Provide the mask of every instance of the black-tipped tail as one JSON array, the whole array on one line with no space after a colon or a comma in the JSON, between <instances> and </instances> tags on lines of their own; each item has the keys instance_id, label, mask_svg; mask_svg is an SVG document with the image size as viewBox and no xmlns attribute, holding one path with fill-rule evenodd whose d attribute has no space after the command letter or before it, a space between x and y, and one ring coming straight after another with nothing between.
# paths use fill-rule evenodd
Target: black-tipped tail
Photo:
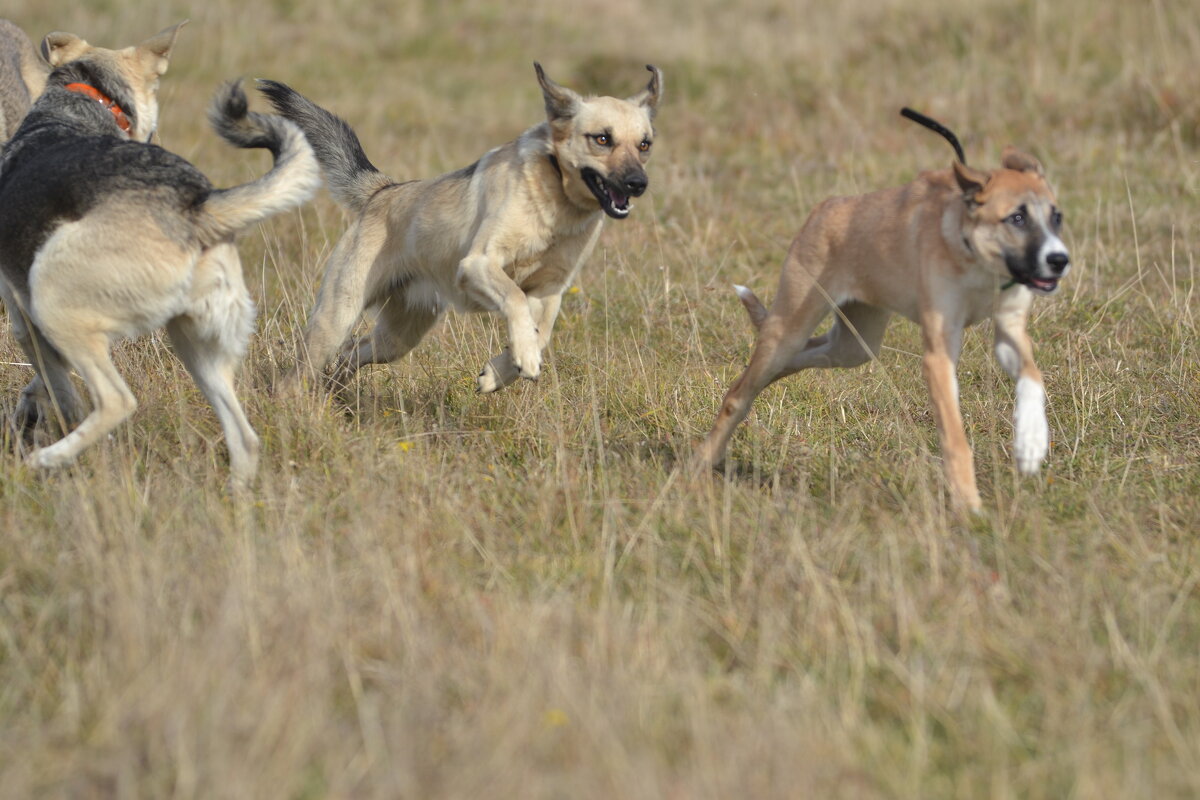
<instances>
[{"instance_id":1,"label":"black-tipped tail","mask_svg":"<svg viewBox=\"0 0 1200 800\"><path fill-rule=\"evenodd\" d=\"M278 113L300 127L308 140L324 172L326 183L336 201L357 212L376 191L395 182L379 171L367 157L355 132L347 122L312 102L285 84L260 78L257 82L259 91L266 97Z\"/></svg>"},{"instance_id":2,"label":"black-tipped tail","mask_svg":"<svg viewBox=\"0 0 1200 800\"><path fill-rule=\"evenodd\" d=\"M967 165L963 150L957 137L952 131L937 121L910 108L905 107L901 109L901 115L920 124L944 137L952 146L960 163Z\"/></svg>"},{"instance_id":3,"label":"black-tipped tail","mask_svg":"<svg viewBox=\"0 0 1200 800\"><path fill-rule=\"evenodd\" d=\"M249 112L247 99L238 81L233 81L220 87L210 107L208 117L215 131L229 143L241 148L259 148L271 150L275 162L273 168L259 179L246 184L212 192L204 204L206 226L211 239L215 241L228 236L250 225L305 202L320 186L319 164L299 127L279 116Z\"/></svg>"}]
</instances>

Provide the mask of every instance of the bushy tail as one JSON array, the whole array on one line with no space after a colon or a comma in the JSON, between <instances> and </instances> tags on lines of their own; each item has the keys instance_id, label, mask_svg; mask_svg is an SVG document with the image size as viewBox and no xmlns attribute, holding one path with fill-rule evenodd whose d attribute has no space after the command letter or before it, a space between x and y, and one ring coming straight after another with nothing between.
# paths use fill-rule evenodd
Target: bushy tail
<instances>
[{"instance_id":1,"label":"bushy tail","mask_svg":"<svg viewBox=\"0 0 1200 800\"><path fill-rule=\"evenodd\" d=\"M274 167L259 179L246 184L212 192L204 204L205 228L215 242L244 228L299 205L312 197L320 184L319 164L299 127L279 116L247 112L247 99L238 81L224 84L218 91L209 110L209 121L220 136L237 147L270 149L274 157Z\"/></svg>"},{"instance_id":2,"label":"bushy tail","mask_svg":"<svg viewBox=\"0 0 1200 800\"><path fill-rule=\"evenodd\" d=\"M368 159L355 132L345 121L315 104L285 84L274 81L260 79L257 86L279 113L299 126L304 132L324 172L327 186L335 200L353 212L358 212L377 191L395 182L376 168Z\"/></svg>"},{"instance_id":3,"label":"bushy tail","mask_svg":"<svg viewBox=\"0 0 1200 800\"><path fill-rule=\"evenodd\" d=\"M768 310L757 297L752 290L747 287L740 285L734 285L734 289L740 300L746 309L753 325L756 329L760 328L762 323L768 314Z\"/></svg>"}]
</instances>

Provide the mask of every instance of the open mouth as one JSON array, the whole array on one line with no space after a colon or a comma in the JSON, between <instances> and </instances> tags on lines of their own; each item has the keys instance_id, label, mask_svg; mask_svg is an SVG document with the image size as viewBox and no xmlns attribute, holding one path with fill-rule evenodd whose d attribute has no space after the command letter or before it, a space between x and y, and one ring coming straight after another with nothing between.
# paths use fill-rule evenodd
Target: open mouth
<instances>
[{"instance_id":1,"label":"open mouth","mask_svg":"<svg viewBox=\"0 0 1200 800\"><path fill-rule=\"evenodd\" d=\"M1020 275L1010 270L1013 278L1013 282L1023 285L1037 292L1045 294L1050 294L1056 291L1059 283L1059 278L1044 278L1031 275Z\"/></svg>"},{"instance_id":2,"label":"open mouth","mask_svg":"<svg viewBox=\"0 0 1200 800\"><path fill-rule=\"evenodd\" d=\"M618 219L622 219L628 216L632 208L629 195L623 193L615 188L596 171L590 168L585 168L580 172L585 183L599 202L602 209L611 217Z\"/></svg>"}]
</instances>

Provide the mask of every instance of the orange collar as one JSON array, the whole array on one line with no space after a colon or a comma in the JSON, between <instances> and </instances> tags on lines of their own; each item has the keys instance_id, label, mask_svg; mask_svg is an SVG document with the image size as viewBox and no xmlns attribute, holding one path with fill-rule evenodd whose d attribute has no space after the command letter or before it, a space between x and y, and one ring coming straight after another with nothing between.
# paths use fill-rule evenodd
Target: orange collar
<instances>
[{"instance_id":1,"label":"orange collar","mask_svg":"<svg viewBox=\"0 0 1200 800\"><path fill-rule=\"evenodd\" d=\"M72 83L65 86L67 90L85 95L98 102L112 113L118 126L128 135L131 130L131 123L125 112L109 97L91 85L80 83Z\"/></svg>"}]
</instances>

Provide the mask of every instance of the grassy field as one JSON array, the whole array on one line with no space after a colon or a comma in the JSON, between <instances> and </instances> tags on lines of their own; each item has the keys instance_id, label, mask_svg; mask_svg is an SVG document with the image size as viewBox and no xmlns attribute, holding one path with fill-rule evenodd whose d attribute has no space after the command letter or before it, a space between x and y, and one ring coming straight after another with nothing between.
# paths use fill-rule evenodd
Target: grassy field
<instances>
[{"instance_id":1,"label":"grassy field","mask_svg":"<svg viewBox=\"0 0 1200 800\"><path fill-rule=\"evenodd\" d=\"M473 376L503 342L495 319L451 315L403 362L362 375L348 404L274 397L271 383L291 363L323 263L345 220L327 196L245 235L240 248L261 315L239 388L264 447L260 485L246 502L228 494L226 450L215 418L159 335L118 347L117 362L141 405L132 420L68 471L40 476L23 467L7 430L0 459L0 797L1181 798L1200 795L1200 313L1195 291L1200 229L1200 9L1193 0L960 2L942 0L563 2L235 2L8 0L4 13L36 37L63 28L104 46L129 45L189 16L161 91L161 140L227 186L263 172L267 156L231 151L204 125L203 112L217 82L237 76L283 79L353 122L374 162L395 178L424 177L467 164L540 118L533 59L569 87L624 96L644 86L647 61L665 72L650 190L627 222L611 224L563 311L542 380L478 397ZM879 362L854 371L808 372L769 388L734 439L729 472L695 485L676 472L749 355L752 332L729 287L736 281L772 297L786 243L820 198L897 184L952 158L944 141L897 116L908 103L958 130L973 165L992 165L1009 142L1041 157L1058 192L1075 267L1056 296L1038 299L1031 326L1050 401L1052 453L1040 478L1018 480L1009 455L1013 387L992 360L987 326L968 334L960 367L963 408L988 514L967 524L950 514L912 324L894 323ZM0 412L6 419L30 373L0 317Z\"/></svg>"}]
</instances>

